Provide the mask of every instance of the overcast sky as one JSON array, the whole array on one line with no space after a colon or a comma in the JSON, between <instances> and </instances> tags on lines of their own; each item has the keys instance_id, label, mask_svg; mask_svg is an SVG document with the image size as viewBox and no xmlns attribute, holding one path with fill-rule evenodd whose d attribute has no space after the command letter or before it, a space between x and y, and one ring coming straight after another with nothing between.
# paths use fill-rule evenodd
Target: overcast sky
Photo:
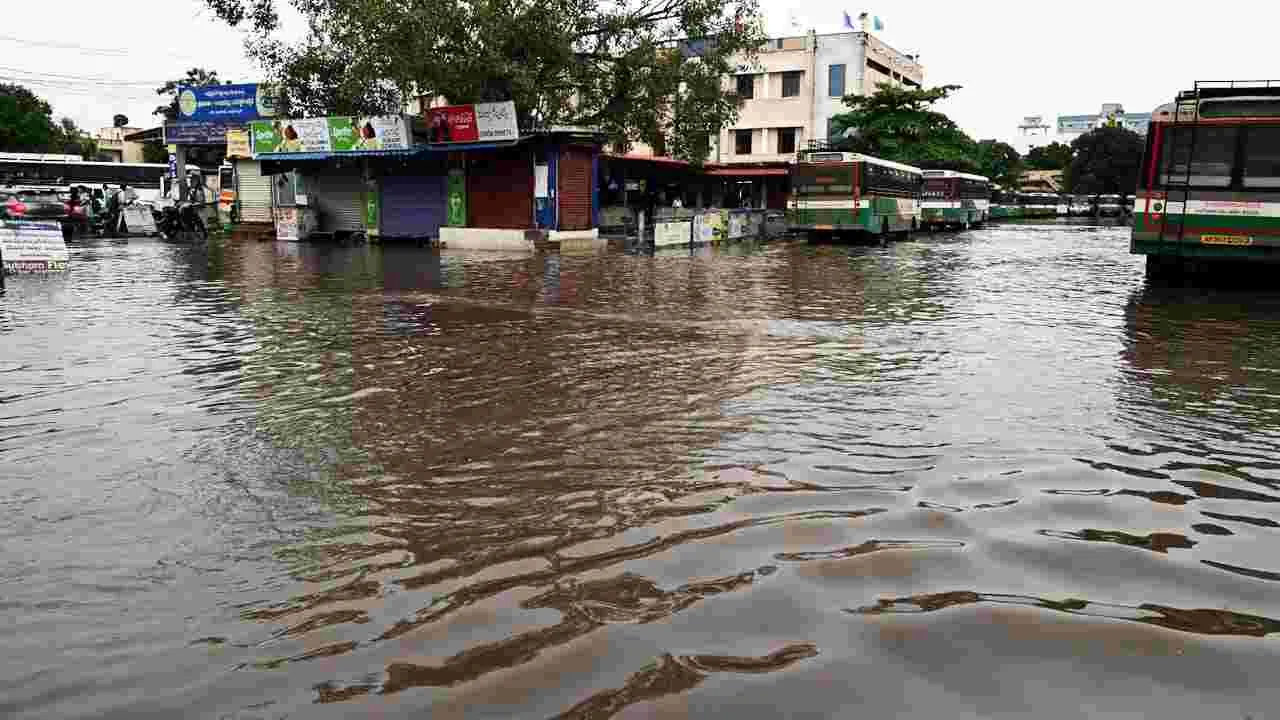
<instances>
[{"instance_id":1,"label":"overcast sky","mask_svg":"<svg viewBox=\"0 0 1280 720\"><path fill-rule=\"evenodd\" d=\"M880 5L842 5L829 1L761 0L772 35L840 31L843 11L855 18L862 10L880 16L886 27L879 37L900 50L920 53L928 85L957 84L965 86L943 109L975 138L1011 139L1022 116L1042 113L1052 125L1055 115L1093 113L1105 102L1121 102L1130 112L1148 112L1197 79L1239 79L1280 77L1276 42L1280 7L1261 2L1219 2L1193 12L1174 3L1157 7L1146 3L1082 0L1065 4L936 0L898 0ZM64 0L51 6L59 16L87 21L7 24L0 30L0 79L22 82L52 103L56 117L69 116L87 130L110 125L113 113L124 112L135 126L153 126L152 110L159 103L153 87L195 65L216 69L225 80L257 80L256 68L243 56L242 35L214 19L201 0L135 0L108 13L100 0Z\"/></svg>"}]
</instances>

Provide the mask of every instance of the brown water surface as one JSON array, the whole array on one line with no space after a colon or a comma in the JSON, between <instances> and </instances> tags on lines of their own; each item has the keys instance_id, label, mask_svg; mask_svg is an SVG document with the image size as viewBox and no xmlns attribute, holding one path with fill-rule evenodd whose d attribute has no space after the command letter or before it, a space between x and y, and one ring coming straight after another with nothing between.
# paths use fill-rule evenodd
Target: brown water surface
<instances>
[{"instance_id":1,"label":"brown water surface","mask_svg":"<svg viewBox=\"0 0 1280 720\"><path fill-rule=\"evenodd\" d=\"M616 252L530 256L265 243L181 247L148 241L77 246L65 277L11 278L0 309L0 713L15 718L222 718L1053 717L1265 718L1279 708L1280 553L1280 293L1150 289L1120 227L1008 225L866 249L781 244L645 257Z\"/></svg>"}]
</instances>

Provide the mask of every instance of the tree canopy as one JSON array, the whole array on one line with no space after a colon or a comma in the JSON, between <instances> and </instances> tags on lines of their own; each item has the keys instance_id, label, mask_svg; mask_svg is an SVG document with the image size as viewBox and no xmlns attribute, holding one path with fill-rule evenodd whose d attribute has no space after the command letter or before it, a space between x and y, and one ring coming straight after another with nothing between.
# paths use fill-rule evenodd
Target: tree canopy
<instances>
[{"instance_id":1,"label":"tree canopy","mask_svg":"<svg viewBox=\"0 0 1280 720\"><path fill-rule=\"evenodd\" d=\"M1071 192L1094 194L1130 194L1134 192L1139 178L1145 144L1141 135L1122 127L1110 127L1104 126L1079 137L1072 142L1074 157L1066 174L1068 178Z\"/></svg>"},{"instance_id":2,"label":"tree canopy","mask_svg":"<svg viewBox=\"0 0 1280 720\"><path fill-rule=\"evenodd\" d=\"M76 126L73 120L65 117L55 123L50 104L21 85L0 83L0 151L77 154L85 158L93 158L97 151L96 143Z\"/></svg>"},{"instance_id":3,"label":"tree canopy","mask_svg":"<svg viewBox=\"0 0 1280 720\"><path fill-rule=\"evenodd\" d=\"M934 109L935 104L960 90L960 86L950 85L928 88L913 88L881 83L873 94L865 96L849 95L842 100L850 111L832 117L833 141L841 148L927 169L947 169L984 175L1001 185L1015 186L1021 169L1021 160L1017 151L1006 143L989 140L976 143L946 115Z\"/></svg>"},{"instance_id":4,"label":"tree canopy","mask_svg":"<svg viewBox=\"0 0 1280 720\"><path fill-rule=\"evenodd\" d=\"M162 116L165 121L174 121L179 118L178 91L179 86L202 86L222 84L216 71L197 67L188 70L184 78L168 81L156 89L156 95L169 96L169 102L156 107L152 114L158 116Z\"/></svg>"},{"instance_id":5,"label":"tree canopy","mask_svg":"<svg viewBox=\"0 0 1280 720\"><path fill-rule=\"evenodd\" d=\"M538 124L600 127L616 146L644 142L661 152L697 162L707 157L711 139L736 119L739 102L722 78L739 71L742 59L749 63L765 40L755 0L434 0L302 0L292 3L303 14L310 32L300 43L278 40L277 0L205 0L209 7L232 26L247 26L251 36L249 50L279 89L281 110L296 115L399 113L408 99L440 97L451 103L513 100L523 128Z\"/></svg>"},{"instance_id":6,"label":"tree canopy","mask_svg":"<svg viewBox=\"0 0 1280 720\"><path fill-rule=\"evenodd\" d=\"M1025 161L1029 168L1039 170L1063 170L1069 167L1073 158L1073 151L1071 146L1056 141L1046 145L1032 148L1026 156Z\"/></svg>"}]
</instances>

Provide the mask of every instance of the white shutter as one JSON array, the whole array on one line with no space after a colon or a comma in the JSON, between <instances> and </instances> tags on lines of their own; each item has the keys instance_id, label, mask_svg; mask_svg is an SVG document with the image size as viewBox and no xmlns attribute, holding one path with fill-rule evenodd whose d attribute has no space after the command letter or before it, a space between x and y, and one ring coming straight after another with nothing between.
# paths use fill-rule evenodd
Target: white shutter
<instances>
[{"instance_id":1,"label":"white shutter","mask_svg":"<svg viewBox=\"0 0 1280 720\"><path fill-rule=\"evenodd\" d=\"M248 223L274 223L272 211L272 194L271 177L262 175L259 162L250 160L237 160L236 165L237 183L237 198L240 209L240 221Z\"/></svg>"}]
</instances>

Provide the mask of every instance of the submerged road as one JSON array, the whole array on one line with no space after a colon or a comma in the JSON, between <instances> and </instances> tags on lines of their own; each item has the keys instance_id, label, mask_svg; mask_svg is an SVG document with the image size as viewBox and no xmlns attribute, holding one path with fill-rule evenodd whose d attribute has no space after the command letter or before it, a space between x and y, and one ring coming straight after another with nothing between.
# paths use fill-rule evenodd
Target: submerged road
<instances>
[{"instance_id":1,"label":"submerged road","mask_svg":"<svg viewBox=\"0 0 1280 720\"><path fill-rule=\"evenodd\" d=\"M0 716L11 718L197 718L1072 717L1265 718L1280 706L1274 672L1280 649L1280 293L1148 289L1125 228L1061 224L1001 225L874 248L780 244L643 257L613 252L535 257L264 243L193 248L148 241L76 246L66 276L10 278L0 307Z\"/></svg>"}]
</instances>

